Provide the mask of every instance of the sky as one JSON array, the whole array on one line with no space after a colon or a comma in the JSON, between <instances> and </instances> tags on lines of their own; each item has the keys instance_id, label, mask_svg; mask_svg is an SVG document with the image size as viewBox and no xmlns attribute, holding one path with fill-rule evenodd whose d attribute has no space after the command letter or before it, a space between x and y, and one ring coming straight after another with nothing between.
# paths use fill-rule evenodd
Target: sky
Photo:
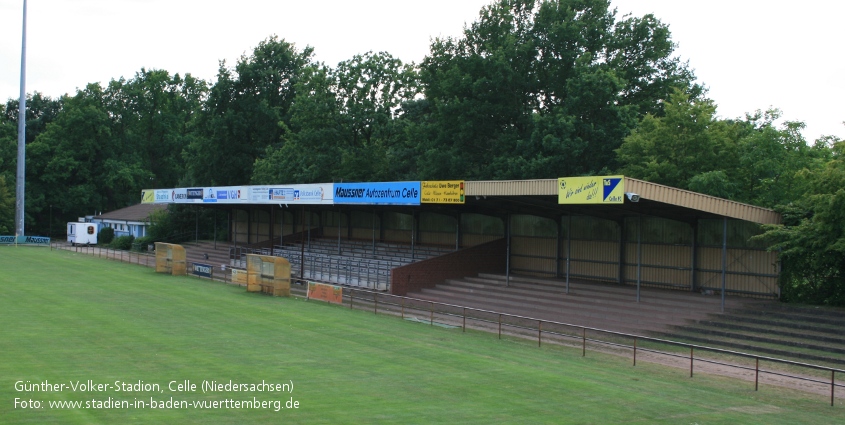
<instances>
[{"instance_id":1,"label":"sky","mask_svg":"<svg viewBox=\"0 0 845 425\"><path fill-rule=\"evenodd\" d=\"M479 9L493 0L326 0L309 2L298 0L241 0L229 3L194 0L28 0L27 5L26 92L37 91L51 97L72 94L92 81L106 85L111 79L132 78L141 68L166 70L172 74L190 74L213 83L221 60L233 67L240 55L249 54L259 42L274 34L300 47L313 46L316 59L332 66L366 51L385 51L405 62L420 62L428 52L432 37L460 36L464 27L477 19ZM845 12L845 2L822 0L795 2L764 0L713 0L705 1L655 0L611 0L620 17L628 12L638 17L650 13L669 25L678 58L687 61L718 107L717 114L723 118L737 118L761 109L779 108L786 120L806 122L804 136L810 143L822 134L845 138L845 54L845 40L840 25ZM0 0L0 101L19 97L23 0Z\"/></svg>"}]
</instances>

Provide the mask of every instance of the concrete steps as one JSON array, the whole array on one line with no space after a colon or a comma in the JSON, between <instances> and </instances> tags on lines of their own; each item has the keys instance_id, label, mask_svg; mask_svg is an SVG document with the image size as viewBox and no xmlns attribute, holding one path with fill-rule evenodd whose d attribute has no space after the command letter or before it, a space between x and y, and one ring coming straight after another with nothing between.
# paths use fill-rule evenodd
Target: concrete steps
<instances>
[{"instance_id":1,"label":"concrete steps","mask_svg":"<svg viewBox=\"0 0 845 425\"><path fill-rule=\"evenodd\" d=\"M813 307L773 303L764 303L739 310L733 310L723 315L712 315L704 319L694 320L662 333L664 337L707 345L790 359L797 361L811 362L841 368L845 363L845 309Z\"/></svg>"},{"instance_id":2,"label":"concrete steps","mask_svg":"<svg viewBox=\"0 0 845 425\"><path fill-rule=\"evenodd\" d=\"M565 282L555 279L548 279L482 274L478 276L449 281L432 289L425 289L410 296L431 301L462 305L524 316L622 332L640 334L645 332L666 330L673 324L684 323L688 320L706 319L710 313L720 312L721 300L717 297L685 292L645 288L641 290L640 303L636 302L636 289L626 286L580 282L570 282L570 293L566 294ZM741 301L730 300L730 307L741 307Z\"/></svg>"}]
</instances>

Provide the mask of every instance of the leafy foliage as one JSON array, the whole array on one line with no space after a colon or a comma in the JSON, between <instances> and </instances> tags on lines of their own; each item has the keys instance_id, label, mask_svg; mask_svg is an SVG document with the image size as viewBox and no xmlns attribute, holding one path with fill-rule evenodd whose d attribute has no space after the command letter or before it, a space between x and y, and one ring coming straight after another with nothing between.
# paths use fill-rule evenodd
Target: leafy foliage
<instances>
[{"instance_id":1,"label":"leafy foliage","mask_svg":"<svg viewBox=\"0 0 845 425\"><path fill-rule=\"evenodd\" d=\"M135 239L133 235L123 235L125 236L120 236L114 239L109 245L110 247L121 250L131 250L133 243Z\"/></svg>"},{"instance_id":2,"label":"leafy foliage","mask_svg":"<svg viewBox=\"0 0 845 425\"><path fill-rule=\"evenodd\" d=\"M771 249L779 251L783 263L782 284L784 300L845 306L845 188L845 142L839 141L832 146L833 158L826 163L822 171L809 177L809 191L794 203L782 208L786 224L767 227L767 232L760 237L771 244Z\"/></svg>"},{"instance_id":3,"label":"leafy foliage","mask_svg":"<svg viewBox=\"0 0 845 425\"><path fill-rule=\"evenodd\" d=\"M661 100L668 97L674 86L694 95L700 92L686 66L671 56L674 48L667 27L649 14L642 18L624 17L619 21L607 0L567 0L559 1L501 0L482 9L479 20L466 29L462 39L437 39L432 43L430 55L422 62L421 71L425 97L430 103L426 140L421 145L418 167L423 178L542 178L553 176L589 174L616 168L614 151L636 125L638 117L648 113L660 114Z\"/></svg>"},{"instance_id":4,"label":"leafy foliage","mask_svg":"<svg viewBox=\"0 0 845 425\"><path fill-rule=\"evenodd\" d=\"M111 243L114 239L115 235L114 228L108 227L104 227L99 230L98 236L98 243L103 245L107 245Z\"/></svg>"},{"instance_id":5,"label":"leafy foliage","mask_svg":"<svg viewBox=\"0 0 845 425\"><path fill-rule=\"evenodd\" d=\"M291 109L291 134L285 135L279 143L268 147L264 157L256 161L252 179L254 183L360 180L383 180L391 178L390 164L396 148L400 146L403 139L401 112L401 103L409 101L418 93L416 74L413 69L386 53L370 52L340 63L334 70L321 65L312 65L304 70L302 79L296 87L297 95Z\"/></svg>"},{"instance_id":6,"label":"leafy foliage","mask_svg":"<svg viewBox=\"0 0 845 425\"><path fill-rule=\"evenodd\" d=\"M232 185L249 183L255 160L263 155L268 147L276 145L282 141L290 121L290 108L296 94L295 88L304 68L310 61L313 50L310 46L298 51L293 44L273 36L259 43L250 56L243 55L233 69L226 68L225 62L221 62L216 83L212 86L205 104L205 112L198 117L197 130L185 151L184 158L189 170L189 180L209 185Z\"/></svg>"},{"instance_id":7,"label":"leafy foliage","mask_svg":"<svg viewBox=\"0 0 845 425\"><path fill-rule=\"evenodd\" d=\"M9 235L14 234L16 226L15 225L15 198L12 190L8 187L4 176L0 174L0 235Z\"/></svg>"}]
</instances>

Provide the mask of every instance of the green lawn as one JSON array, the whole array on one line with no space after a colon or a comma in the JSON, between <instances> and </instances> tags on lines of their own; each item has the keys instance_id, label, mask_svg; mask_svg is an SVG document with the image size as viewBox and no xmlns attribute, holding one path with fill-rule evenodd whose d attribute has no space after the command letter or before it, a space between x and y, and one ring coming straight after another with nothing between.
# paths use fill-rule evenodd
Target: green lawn
<instances>
[{"instance_id":1,"label":"green lawn","mask_svg":"<svg viewBox=\"0 0 845 425\"><path fill-rule=\"evenodd\" d=\"M729 424L745 423L792 424L845 423L845 407L840 399L833 408L826 397L765 387L754 393L751 383L701 375L689 379L687 372L643 363L634 368L627 359L590 352L582 359L580 349L549 346L537 348L536 343L511 339L498 340L495 335L435 327L318 302L278 298L246 293L244 288L192 278L157 275L152 269L47 249L0 247L0 324L0 423L148 423L419 424L439 423L476 424L606 423ZM168 382L187 380L199 385L203 380L250 384L263 382L293 385L292 392L234 392L170 391ZM158 384L160 392L74 391L69 385L86 381L114 386L116 382ZM49 407L50 401L109 401L144 402L146 406L106 409ZM15 382L65 384L62 392L17 391ZM186 402L189 408L150 408L150 400ZM16 408L15 399L42 401L41 409ZM233 407L235 401L270 402L270 408ZM220 408L193 408L190 402L228 402ZM300 408L275 410L272 403L278 400L283 408L292 398Z\"/></svg>"}]
</instances>

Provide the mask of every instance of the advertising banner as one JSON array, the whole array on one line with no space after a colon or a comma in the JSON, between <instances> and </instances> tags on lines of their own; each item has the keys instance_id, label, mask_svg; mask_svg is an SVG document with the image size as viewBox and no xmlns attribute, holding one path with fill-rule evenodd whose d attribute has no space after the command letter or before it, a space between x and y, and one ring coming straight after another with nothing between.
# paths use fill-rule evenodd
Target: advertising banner
<instances>
[{"instance_id":1,"label":"advertising banner","mask_svg":"<svg viewBox=\"0 0 845 425\"><path fill-rule=\"evenodd\" d=\"M174 202L178 204L189 204L198 201L202 202L202 189L186 189L182 187L180 188L172 189L170 192L170 202ZM188 197L188 191L194 191L191 193L191 197ZM199 191L199 195L198 195L196 191Z\"/></svg>"},{"instance_id":2,"label":"advertising banner","mask_svg":"<svg viewBox=\"0 0 845 425\"><path fill-rule=\"evenodd\" d=\"M382 205L420 205L420 198L421 192L420 181L414 182L359 183L334 183L334 204L359 204Z\"/></svg>"},{"instance_id":3,"label":"advertising banner","mask_svg":"<svg viewBox=\"0 0 845 425\"><path fill-rule=\"evenodd\" d=\"M168 203L172 202L173 198L174 191L171 189L160 189L154 191L154 203Z\"/></svg>"},{"instance_id":4,"label":"advertising banner","mask_svg":"<svg viewBox=\"0 0 845 425\"><path fill-rule=\"evenodd\" d=\"M151 189L141 190L141 196L142 198L141 203L145 204L154 203L155 201L154 193L155 191Z\"/></svg>"},{"instance_id":5,"label":"advertising banner","mask_svg":"<svg viewBox=\"0 0 845 425\"><path fill-rule=\"evenodd\" d=\"M201 200L205 197L205 192L204 188L189 188L184 190L186 190L187 199L190 200Z\"/></svg>"},{"instance_id":6,"label":"advertising banner","mask_svg":"<svg viewBox=\"0 0 845 425\"><path fill-rule=\"evenodd\" d=\"M317 283L315 282L308 282L307 299L317 299L336 304L342 304L342 287L338 286Z\"/></svg>"},{"instance_id":7,"label":"advertising banner","mask_svg":"<svg viewBox=\"0 0 845 425\"><path fill-rule=\"evenodd\" d=\"M421 203L444 204L465 204L464 187L464 180L458 181L421 181Z\"/></svg>"},{"instance_id":8,"label":"advertising banner","mask_svg":"<svg viewBox=\"0 0 845 425\"><path fill-rule=\"evenodd\" d=\"M622 204L625 196L624 191L624 176L603 176L581 177L559 178L558 186L559 190L559 204Z\"/></svg>"},{"instance_id":9,"label":"advertising banner","mask_svg":"<svg viewBox=\"0 0 845 425\"><path fill-rule=\"evenodd\" d=\"M197 276L212 278L212 266L210 265L198 263L192 263L192 273Z\"/></svg>"},{"instance_id":10,"label":"advertising banner","mask_svg":"<svg viewBox=\"0 0 845 425\"><path fill-rule=\"evenodd\" d=\"M216 199L216 202L221 203L241 203L246 201L247 193L242 186L231 186L227 187L217 187L211 188Z\"/></svg>"},{"instance_id":11,"label":"advertising banner","mask_svg":"<svg viewBox=\"0 0 845 425\"><path fill-rule=\"evenodd\" d=\"M0 236L0 245L29 245L50 246L50 237L30 236Z\"/></svg>"},{"instance_id":12,"label":"advertising banner","mask_svg":"<svg viewBox=\"0 0 845 425\"><path fill-rule=\"evenodd\" d=\"M246 270L237 269L233 268L231 271L231 279L232 283L243 285L247 285L247 280L248 274Z\"/></svg>"},{"instance_id":13,"label":"advertising banner","mask_svg":"<svg viewBox=\"0 0 845 425\"><path fill-rule=\"evenodd\" d=\"M302 185L255 186L248 186L249 192L248 199L250 203L267 204L332 204L332 194L333 186L330 184L304 184Z\"/></svg>"}]
</instances>

